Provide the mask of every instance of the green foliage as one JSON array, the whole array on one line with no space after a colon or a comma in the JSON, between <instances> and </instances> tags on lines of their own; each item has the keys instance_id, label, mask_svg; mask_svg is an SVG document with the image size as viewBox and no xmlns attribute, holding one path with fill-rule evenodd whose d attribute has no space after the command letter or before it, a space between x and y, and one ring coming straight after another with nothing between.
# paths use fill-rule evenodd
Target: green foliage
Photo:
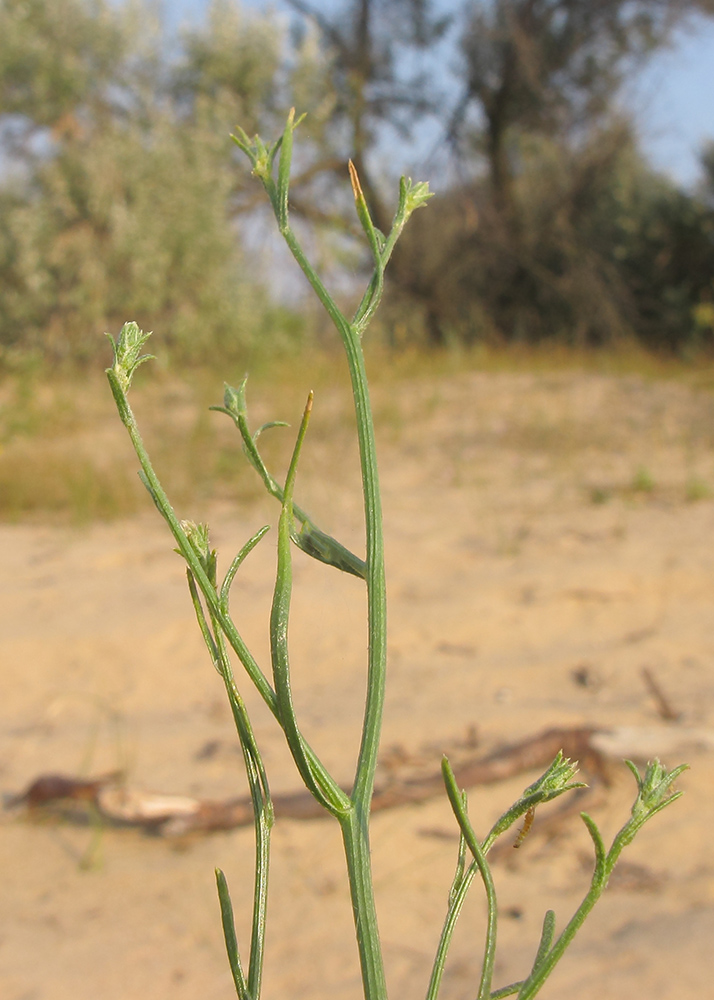
<instances>
[{"instance_id":1,"label":"green foliage","mask_svg":"<svg viewBox=\"0 0 714 1000\"><path fill-rule=\"evenodd\" d=\"M714 330L711 312L714 294L714 207L699 193L691 194L678 189L673 184L642 169L630 179L629 202L616 218L617 231L613 243L613 251L622 281L636 310L633 326L640 339L651 347L683 352L712 345Z\"/></svg>"},{"instance_id":2,"label":"green foliage","mask_svg":"<svg viewBox=\"0 0 714 1000\"><path fill-rule=\"evenodd\" d=\"M353 393L362 480L366 540L364 561L318 528L319 545L302 545L296 524L316 528L294 500L300 454L305 445L314 396L309 393L283 487L271 476L256 446L260 431L249 432L245 382L237 389L226 385L224 405L216 408L234 420L248 460L280 507L277 535L277 571L270 616L270 678L248 650L230 614L230 590L242 563L267 532L267 526L255 533L235 556L219 583L217 552L211 548L208 526L177 518L152 465L127 398L133 372L147 357L141 355L147 337L134 322L125 324L114 345L114 358L107 374L112 394L141 466L141 478L186 562L189 590L201 633L213 664L225 684L244 758L253 802L256 850L252 928L247 977L240 955L229 891L223 872L216 872L222 927L238 1000L259 1000L264 949L272 808L267 778L245 706L235 682L229 650L237 657L282 731L296 767L307 789L341 827L365 1000L386 1000L387 991L373 889L369 824L386 683L386 594L382 515L374 429L362 341L380 301L384 285L384 271L409 216L429 199L428 186L402 178L393 223L385 234L376 229L354 164L349 167L357 215L372 257L373 271L352 319L337 305L308 259L291 225L289 192L294 131L299 121L291 110L281 138L270 144L239 130L235 141L247 156L270 201L280 233L331 320L345 350ZM367 679L361 743L350 792L346 791L322 763L303 734L292 695L288 638L293 584L293 544L321 562L364 579L367 601ZM594 873L584 899L556 939L554 912L547 911L534 962L525 979L493 991L498 915L496 891L487 856L492 845L524 815L523 837L537 807L582 786L575 778L577 767L559 753L549 768L505 811L481 842L467 814L465 793L459 789L447 759L442 768L447 794L461 833L457 865L427 993L428 1000L437 1000L455 925L476 874L483 882L489 914L477 1000L493 1000L516 993L524 1000L537 994L605 888L618 857L646 821L680 797L671 787L686 765L668 771L657 761L649 764L643 776L628 762L638 786L630 817L607 850L594 820L581 814L595 849ZM474 858L467 868L467 850Z\"/></svg>"},{"instance_id":3,"label":"green foliage","mask_svg":"<svg viewBox=\"0 0 714 1000\"><path fill-rule=\"evenodd\" d=\"M555 339L567 344L594 346L636 339L651 348L682 352L711 344L710 302L714 296L714 210L701 194L687 194L656 174L643 162L627 124L616 122L572 148L542 136L523 137L518 144L519 169L510 186L510 217L492 203L488 178L436 197L431 214L419 218L401 246L403 284L397 308L408 309L427 340L439 344L454 338L465 342L502 340L532 343Z\"/></svg>"},{"instance_id":4,"label":"green foliage","mask_svg":"<svg viewBox=\"0 0 714 1000\"><path fill-rule=\"evenodd\" d=\"M635 338L647 346L688 356L710 346L714 337L714 156L705 150L701 190L687 193L651 171L641 157L631 126L616 117L616 99L636 63L663 46L688 14L714 14L714 0L667 0L582 4L556 0L485 0L450 12L432 0L346 0L328 11L303 0L286 0L300 22L243 10L238 0L212 0L204 22L170 37L157 6L146 0L6 0L0 14L0 360L21 352L84 361L101 349L100 333L133 315L179 360L192 362L210 351L243 356L300 340L309 312L274 305L279 279L261 280L254 248L243 236L260 205L248 183L232 167L228 135L240 120L247 136L277 129L280 108L297 103L309 111L310 125L291 187L291 211L317 224L330 265L355 289L360 262L366 274L374 258L374 239L365 251L344 188L334 182L348 158L354 162L376 235L389 229L392 214L381 175L388 143L396 136L419 139L426 118L439 126L438 157L469 181L450 184L397 249L389 273L397 294L385 325L433 345L494 340L599 345ZM438 90L445 65L453 65L451 87ZM443 59L447 44L459 46L458 59Z\"/></svg>"},{"instance_id":5,"label":"green foliage","mask_svg":"<svg viewBox=\"0 0 714 1000\"><path fill-rule=\"evenodd\" d=\"M277 316L240 246L234 220L235 172L231 167L228 135L237 115L253 124L264 120L279 85L282 33L273 17L243 16L234 5L214 4L206 31L187 32L183 51L171 62L158 24L146 10L78 0L36 0L31 4L7 4L0 13L0 107L17 167L0 190L0 347L35 347L46 356L82 359L97 353L101 329L119 324L128 312L167 331L162 338L180 358L195 360L213 346L225 355L258 347ZM17 68L32 67L32 87ZM283 323L275 338L291 337Z\"/></svg>"},{"instance_id":6,"label":"green foliage","mask_svg":"<svg viewBox=\"0 0 714 1000\"><path fill-rule=\"evenodd\" d=\"M254 131L274 117L274 107L286 82L285 63L286 54L284 32L276 19L272 15L260 16L246 13L240 5L226 0L214 0L208 7L205 24L184 29L181 36L182 54L171 75L170 92L190 119L212 119L213 128L224 128L226 136L238 121L244 122L249 131Z\"/></svg>"},{"instance_id":7,"label":"green foliage","mask_svg":"<svg viewBox=\"0 0 714 1000\"><path fill-rule=\"evenodd\" d=\"M189 356L198 352L190 345L194 336L204 340L206 328L217 343L241 336L241 319L247 327L251 310L262 305L261 296L241 280L241 257L226 216L226 202L230 187L226 169L218 168L218 159L226 160L226 147L198 126L186 133L167 116L157 113L148 127L110 122L64 143L60 154L39 168L35 180L37 195L11 213L7 226L12 244L12 294L3 295L3 325L6 344L14 334L32 329L42 346L56 355L95 353L93 333L130 310L148 324L162 320L170 327L172 343Z\"/></svg>"},{"instance_id":8,"label":"green foliage","mask_svg":"<svg viewBox=\"0 0 714 1000\"><path fill-rule=\"evenodd\" d=\"M75 116L78 107L86 107L100 88L117 78L117 67L126 59L131 39L110 3L103 0L4 0L0 10L0 114L23 116L25 127L57 129L65 116Z\"/></svg>"}]
</instances>

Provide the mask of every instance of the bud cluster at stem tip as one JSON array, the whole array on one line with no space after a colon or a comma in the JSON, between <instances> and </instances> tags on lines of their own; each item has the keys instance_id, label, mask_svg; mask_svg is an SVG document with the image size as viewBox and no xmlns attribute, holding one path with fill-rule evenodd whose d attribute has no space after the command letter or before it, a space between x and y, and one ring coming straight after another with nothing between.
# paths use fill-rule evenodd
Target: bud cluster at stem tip
<instances>
[{"instance_id":1,"label":"bud cluster at stem tip","mask_svg":"<svg viewBox=\"0 0 714 1000\"><path fill-rule=\"evenodd\" d=\"M404 199L405 211L405 217L408 218L415 210L424 205L433 196L434 192L429 191L429 182L413 182L410 178L402 177L400 183L400 196Z\"/></svg>"},{"instance_id":2,"label":"bud cluster at stem tip","mask_svg":"<svg viewBox=\"0 0 714 1000\"><path fill-rule=\"evenodd\" d=\"M123 392L127 392L130 387L134 373L139 366L146 361L153 359L153 355L141 354L144 345L151 336L151 332L145 334L135 322L127 322L123 326L115 343L111 334L106 334L112 344L114 352L114 358L113 365L107 371L115 376L120 385Z\"/></svg>"}]
</instances>

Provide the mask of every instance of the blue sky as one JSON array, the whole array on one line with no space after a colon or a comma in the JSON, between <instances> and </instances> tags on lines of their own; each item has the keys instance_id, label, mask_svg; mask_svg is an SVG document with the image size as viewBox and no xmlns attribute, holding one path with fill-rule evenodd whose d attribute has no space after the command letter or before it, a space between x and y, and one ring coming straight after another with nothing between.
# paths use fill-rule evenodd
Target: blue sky
<instances>
[{"instance_id":1,"label":"blue sky","mask_svg":"<svg viewBox=\"0 0 714 1000\"><path fill-rule=\"evenodd\" d=\"M633 110L644 149L654 166L686 186L695 182L698 175L697 153L706 139L714 139L714 20L701 19L679 34L672 48L657 55L649 64L625 95L626 104ZM175 23L184 20L199 21L208 5L208 0L167 0L166 7ZM244 6L265 9L269 7L281 9L280 3L272 3L267 0L244 0ZM320 0L314 0L316 6L320 6Z\"/></svg>"},{"instance_id":2,"label":"blue sky","mask_svg":"<svg viewBox=\"0 0 714 1000\"><path fill-rule=\"evenodd\" d=\"M629 95L639 127L643 145L653 163L683 183L689 184L697 178L697 152L707 140L714 140L714 20L699 20L687 33L681 33L672 49L658 55L641 75L634 93Z\"/></svg>"}]
</instances>

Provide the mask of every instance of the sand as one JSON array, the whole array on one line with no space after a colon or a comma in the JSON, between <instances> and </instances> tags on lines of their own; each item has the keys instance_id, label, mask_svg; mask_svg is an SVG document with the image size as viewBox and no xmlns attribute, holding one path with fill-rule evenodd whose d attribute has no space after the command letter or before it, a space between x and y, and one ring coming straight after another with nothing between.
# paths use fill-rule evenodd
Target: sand
<instances>
[{"instance_id":1,"label":"sand","mask_svg":"<svg viewBox=\"0 0 714 1000\"><path fill-rule=\"evenodd\" d=\"M472 729L483 751L554 725L665 727L686 745L688 729L714 730L714 500L714 397L683 382L574 373L464 374L406 378L376 385L389 584L389 678L383 746L439 757ZM10 796L47 770L86 775L124 768L132 784L160 792L218 797L244 793L246 786L229 712L193 620L181 562L161 521L150 506L132 520L79 528L33 524L0 526L0 773L2 790ZM240 941L247 943L254 842L251 828L172 842L142 833L5 810L0 820L0 996L7 1000L217 1000L233 995L218 920L213 868L225 869L236 907ZM624 857L625 864L541 995L548 1000L713 997L710 968L714 923L714 753L694 743L666 764L691 763L679 784L686 796L646 827ZM338 834L333 822L282 820L275 829L264 997L358 998L360 982ZM291 638L296 701L305 732L331 771L348 783L354 766L364 688L364 586L297 554ZM454 822L444 796L427 803L384 811L372 821L375 881L391 996L423 997L458 848ZM501 910L497 987L528 972L545 909L554 908L561 927L586 891L592 854L585 828L576 815L546 833L537 822L523 846L494 863ZM298 483L299 500L323 527L358 549L361 535L356 461L341 396L316 398L316 428ZM242 567L233 591L234 616L252 650L267 670L267 620L275 558L273 530ZM443 988L444 998L474 998L478 981L485 907L476 885L458 930ZM223 564L262 523L276 523L274 502L236 505L225 500L180 510L181 516L209 520ZM244 683L274 791L298 790L299 783L276 726ZM635 783L623 765L613 767L611 786L591 810L608 838L626 821ZM482 833L535 776L531 774L470 792L470 817ZM664 724L640 672L647 666L680 717ZM321 435L320 418L338 429Z\"/></svg>"}]
</instances>

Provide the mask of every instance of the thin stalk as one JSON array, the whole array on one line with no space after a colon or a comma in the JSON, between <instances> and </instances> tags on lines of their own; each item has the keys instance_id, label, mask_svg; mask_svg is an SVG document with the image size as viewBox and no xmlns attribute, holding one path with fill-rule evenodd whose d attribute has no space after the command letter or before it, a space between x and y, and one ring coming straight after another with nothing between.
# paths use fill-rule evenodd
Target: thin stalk
<instances>
[{"instance_id":1,"label":"thin stalk","mask_svg":"<svg viewBox=\"0 0 714 1000\"><path fill-rule=\"evenodd\" d=\"M266 773L245 705L236 686L224 638L216 619L212 615L212 623L222 674L240 742L249 783L254 816L255 846L255 861L252 924L248 977L248 993L251 1000L256 1000L260 997L265 946L266 918L267 914L271 832L274 821L274 812Z\"/></svg>"},{"instance_id":2,"label":"thin stalk","mask_svg":"<svg viewBox=\"0 0 714 1000\"><path fill-rule=\"evenodd\" d=\"M351 797L354 807L347 819L341 820L359 950L365 998L376 1000L386 997L386 987L373 892L369 846L368 819L374 783L384 704L386 675L386 593L381 499L378 476L374 427L363 353L358 330L344 316L312 267L284 216L278 218L281 232L289 248L332 320L341 338L346 352L355 408L364 503L366 536L366 575L368 614L368 675L361 744Z\"/></svg>"},{"instance_id":3,"label":"thin stalk","mask_svg":"<svg viewBox=\"0 0 714 1000\"><path fill-rule=\"evenodd\" d=\"M359 320L370 312L370 316L377 307L383 294L385 261L382 256L384 244L384 237L375 230L361 186L358 174L353 162L349 161L350 178L355 199L356 210L371 249L375 265L375 269L356 314L354 324L357 329ZM358 327L361 333L364 329L367 321Z\"/></svg>"},{"instance_id":4,"label":"thin stalk","mask_svg":"<svg viewBox=\"0 0 714 1000\"><path fill-rule=\"evenodd\" d=\"M519 981L491 992L490 996L490 1000L503 1000L503 998L516 994L523 985L523 981Z\"/></svg>"},{"instance_id":5,"label":"thin stalk","mask_svg":"<svg viewBox=\"0 0 714 1000\"><path fill-rule=\"evenodd\" d=\"M386 675L386 594L382 514L373 419L363 352L358 332L348 321L336 305L312 267L290 228L286 224L282 233L294 257L320 298L342 339L346 352L355 408L365 513L366 539L366 576L368 603L368 676L362 740L352 795L353 801L365 807L372 797L383 710Z\"/></svg>"},{"instance_id":6,"label":"thin stalk","mask_svg":"<svg viewBox=\"0 0 714 1000\"><path fill-rule=\"evenodd\" d=\"M386 677L386 592L382 511L378 474L374 428L363 352L358 334L351 329L346 348L356 413L365 511L368 618L368 678L361 744L352 795L353 803L368 814L373 792L384 705Z\"/></svg>"},{"instance_id":7,"label":"thin stalk","mask_svg":"<svg viewBox=\"0 0 714 1000\"><path fill-rule=\"evenodd\" d=\"M241 637L232 619L226 610L214 585L207 575L196 552L191 545L168 499L154 470L140 434L136 420L125 393L113 369L107 369L107 375L112 393L121 419L128 432L141 467L142 479L160 513L169 527L185 560L205 599L211 615L215 617L228 641L274 717L281 723L275 692ZM305 742L305 751L316 776L326 783L332 783L332 779L311 747Z\"/></svg>"},{"instance_id":8,"label":"thin stalk","mask_svg":"<svg viewBox=\"0 0 714 1000\"><path fill-rule=\"evenodd\" d=\"M221 606L227 615L229 612L229 608L230 590L236 574L242 563L247 556L269 530L269 526L263 526L259 531L254 534L233 559L225 576L220 588L220 598Z\"/></svg>"},{"instance_id":9,"label":"thin stalk","mask_svg":"<svg viewBox=\"0 0 714 1000\"><path fill-rule=\"evenodd\" d=\"M429 984L425 1000L436 1000L440 987L454 931L471 885L478 871L477 863L473 861L465 871L460 881L453 887L445 920L443 925L434 960Z\"/></svg>"},{"instance_id":10,"label":"thin stalk","mask_svg":"<svg viewBox=\"0 0 714 1000\"><path fill-rule=\"evenodd\" d=\"M171 530L181 554L186 561L206 601L211 613L217 618L227 638L271 712L277 717L277 700L272 687L240 636L231 618L225 613L215 587L209 579L168 499L154 470L140 434L136 420L125 393L113 371L109 368L107 375L120 417L127 430L141 467L144 482L157 508Z\"/></svg>"},{"instance_id":11,"label":"thin stalk","mask_svg":"<svg viewBox=\"0 0 714 1000\"><path fill-rule=\"evenodd\" d=\"M536 995L560 959L587 917L597 902L605 886L594 879L590 889L585 898L551 949L534 968L533 972L524 983L518 995L518 1000L526 1000Z\"/></svg>"},{"instance_id":12,"label":"thin stalk","mask_svg":"<svg viewBox=\"0 0 714 1000\"><path fill-rule=\"evenodd\" d=\"M321 289L331 305L327 310L342 338L347 357L356 415L366 527L366 574L368 617L368 675L361 744L351 798L355 808L342 826L365 997L369 1000L381 1000L386 997L386 986L372 883L368 821L375 776L384 705L386 676L386 593L382 515L373 420L363 353L358 332L348 323L320 282L294 238L287 241L298 263L316 290Z\"/></svg>"},{"instance_id":13,"label":"thin stalk","mask_svg":"<svg viewBox=\"0 0 714 1000\"><path fill-rule=\"evenodd\" d=\"M316 775L306 752L306 745L297 721L292 697L288 643L288 632L292 586L291 530L292 520L292 498L298 461L312 406L312 393L310 393L291 460L284 491L284 497L278 529L278 564L270 620L271 655L275 688L281 723L295 764L306 786L315 798L334 815L339 816L350 809L350 801L331 776Z\"/></svg>"},{"instance_id":14,"label":"thin stalk","mask_svg":"<svg viewBox=\"0 0 714 1000\"><path fill-rule=\"evenodd\" d=\"M456 921L459 915L468 890L476 870L474 861L466 870L466 857L467 845L462 832L460 832L459 847L456 869L449 893L448 900L447 916L443 927L433 965L427 992L427 1000L436 1000L443 975L448 952Z\"/></svg>"},{"instance_id":15,"label":"thin stalk","mask_svg":"<svg viewBox=\"0 0 714 1000\"><path fill-rule=\"evenodd\" d=\"M346 347L346 339L351 333L350 323L333 300L323 283L308 261L293 231L288 225L280 228L281 234L296 261L305 275L336 328Z\"/></svg>"},{"instance_id":16,"label":"thin stalk","mask_svg":"<svg viewBox=\"0 0 714 1000\"><path fill-rule=\"evenodd\" d=\"M378 928L372 878L368 822L368 815L355 805L348 815L340 819L349 881L365 1000L386 1000L387 991L380 937Z\"/></svg>"},{"instance_id":17,"label":"thin stalk","mask_svg":"<svg viewBox=\"0 0 714 1000\"><path fill-rule=\"evenodd\" d=\"M212 632L207 622L193 574L187 569L189 590L199 626L215 667L223 679L241 746L248 779L254 818L255 840L255 866L251 941L247 986L240 958L229 891L224 873L216 868L216 875L226 947L236 990L240 1000L258 1000L261 988L265 940L270 852L270 835L274 820L273 806L266 773L245 705L236 686L224 638L215 616L211 616ZM246 548L258 542L252 539L240 554L246 554Z\"/></svg>"},{"instance_id":18,"label":"thin stalk","mask_svg":"<svg viewBox=\"0 0 714 1000\"><path fill-rule=\"evenodd\" d=\"M595 846L596 854L596 863L589 890L573 916L555 942L550 948L544 948L542 942L531 973L524 983L518 995L518 1000L528 1000L536 995L562 956L602 894L606 886L626 841L621 832L615 839L610 850L606 856L600 833L588 814L581 813ZM544 923L544 938L552 937L554 924L552 918L549 927Z\"/></svg>"},{"instance_id":19,"label":"thin stalk","mask_svg":"<svg viewBox=\"0 0 714 1000\"><path fill-rule=\"evenodd\" d=\"M271 830L274 820L273 808L266 774L245 707L234 682L222 635L216 630L216 637L223 665L223 675L241 745L253 803L255 838L255 861L252 924L248 977L248 993L253 1000L260 997L265 946Z\"/></svg>"},{"instance_id":20,"label":"thin stalk","mask_svg":"<svg viewBox=\"0 0 714 1000\"><path fill-rule=\"evenodd\" d=\"M458 787L448 760L444 758L442 762L442 771L449 800L465 841L475 860L483 881L487 899L487 927L481 978L477 996L478 1000L486 1000L490 997L495 958L497 935L497 904L495 887L488 862L467 815L463 796Z\"/></svg>"}]
</instances>

